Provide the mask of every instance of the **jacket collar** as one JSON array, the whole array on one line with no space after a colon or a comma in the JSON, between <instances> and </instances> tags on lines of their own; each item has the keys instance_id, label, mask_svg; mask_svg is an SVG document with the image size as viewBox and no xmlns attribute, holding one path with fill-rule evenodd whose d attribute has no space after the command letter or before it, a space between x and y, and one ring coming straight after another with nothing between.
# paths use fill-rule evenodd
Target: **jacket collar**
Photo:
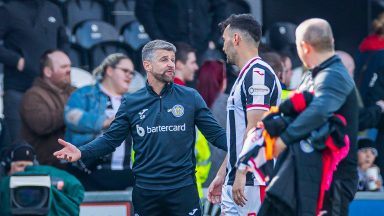
<instances>
[{"instance_id":1,"label":"jacket collar","mask_svg":"<svg viewBox=\"0 0 384 216\"><path fill-rule=\"evenodd\" d=\"M340 61L340 59L336 54L334 55L323 62L322 63L311 70L312 74L312 77L316 77L317 74L321 71L328 67L336 62Z\"/></svg>"},{"instance_id":2,"label":"jacket collar","mask_svg":"<svg viewBox=\"0 0 384 216\"><path fill-rule=\"evenodd\" d=\"M170 82L164 85L163 89L161 90L160 95L159 95L154 91L152 87L148 82L147 80L146 82L146 88L149 93L155 96L165 96L166 95L173 90L174 86L174 83L172 82Z\"/></svg>"}]
</instances>

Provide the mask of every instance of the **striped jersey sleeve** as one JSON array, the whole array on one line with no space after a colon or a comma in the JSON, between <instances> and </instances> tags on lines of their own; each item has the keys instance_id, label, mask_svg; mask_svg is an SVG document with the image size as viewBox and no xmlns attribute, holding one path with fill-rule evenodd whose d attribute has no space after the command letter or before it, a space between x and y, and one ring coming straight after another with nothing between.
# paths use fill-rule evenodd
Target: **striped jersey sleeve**
<instances>
[{"instance_id":1,"label":"striped jersey sleeve","mask_svg":"<svg viewBox=\"0 0 384 216\"><path fill-rule=\"evenodd\" d=\"M273 71L268 67L261 64L256 64L248 70L245 75L242 87L242 91L245 96L245 106L247 111L256 109L268 111L271 106L275 106L277 100L278 94L275 93L278 89L276 82L276 77Z\"/></svg>"}]
</instances>

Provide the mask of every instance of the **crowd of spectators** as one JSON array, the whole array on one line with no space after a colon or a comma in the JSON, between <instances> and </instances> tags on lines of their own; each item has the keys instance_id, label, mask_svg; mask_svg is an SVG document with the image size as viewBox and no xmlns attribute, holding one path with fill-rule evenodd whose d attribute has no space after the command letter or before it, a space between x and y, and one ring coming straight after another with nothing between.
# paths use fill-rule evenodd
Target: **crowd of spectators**
<instances>
[{"instance_id":1,"label":"crowd of spectators","mask_svg":"<svg viewBox=\"0 0 384 216\"><path fill-rule=\"evenodd\" d=\"M136 56L131 53L120 53L110 50L102 62L96 62L99 66L94 69L96 84L76 89L70 85L71 62L70 47L66 24L59 6L49 1L25 0L14 0L0 6L0 61L4 66L4 119L1 119L0 150L19 140L24 140L34 147L39 164L51 165L68 171L76 176L83 184L86 190L122 190L134 184L130 167L134 153L131 149L131 140L127 140L111 155L92 161L83 161L69 165L52 157L52 153L59 149L58 138L63 138L72 143L81 146L101 135L113 120L122 98L138 82L134 81L140 74L141 65L137 65ZM138 21L142 23L150 38L167 40L175 44L178 49L176 56L176 84L194 86L200 93L220 125L226 128L226 101L238 69L229 65L224 62L219 29L216 25L234 11L226 4L237 5L236 9L242 12L249 12L242 1L211 0L207 1L171 1L141 0L136 2L135 12ZM359 46L355 58L342 51L337 52L358 87L360 117L359 150L358 154L359 190L381 191L383 183L379 173L384 173L384 120L382 119L384 110L384 12L373 21L372 34L366 37ZM298 84L297 73L304 81L308 76L308 70L298 64L294 34L295 24L280 22L273 26L265 36L267 43L263 44L260 55L274 70L282 85L284 100ZM225 153L209 144L210 169L204 178L206 187L211 182L225 156ZM377 172L373 185L371 177L373 172Z\"/></svg>"}]
</instances>

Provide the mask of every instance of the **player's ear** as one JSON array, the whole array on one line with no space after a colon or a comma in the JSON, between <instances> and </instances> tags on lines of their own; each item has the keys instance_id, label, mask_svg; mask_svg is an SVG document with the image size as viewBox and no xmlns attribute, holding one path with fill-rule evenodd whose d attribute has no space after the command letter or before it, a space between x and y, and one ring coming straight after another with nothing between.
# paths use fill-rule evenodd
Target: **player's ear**
<instances>
[{"instance_id":1,"label":"player's ear","mask_svg":"<svg viewBox=\"0 0 384 216\"><path fill-rule=\"evenodd\" d=\"M152 65L150 61L146 60L143 61L143 66L145 70L145 71L150 72L152 71Z\"/></svg>"}]
</instances>

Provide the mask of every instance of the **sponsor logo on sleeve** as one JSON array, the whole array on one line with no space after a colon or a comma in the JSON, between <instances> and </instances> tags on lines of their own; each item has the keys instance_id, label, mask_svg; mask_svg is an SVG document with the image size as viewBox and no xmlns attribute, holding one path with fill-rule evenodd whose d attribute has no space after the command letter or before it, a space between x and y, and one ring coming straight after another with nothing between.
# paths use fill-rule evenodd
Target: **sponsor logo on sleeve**
<instances>
[{"instance_id":1,"label":"sponsor logo on sleeve","mask_svg":"<svg viewBox=\"0 0 384 216\"><path fill-rule=\"evenodd\" d=\"M270 93L270 88L264 85L253 85L248 88L248 93L251 95L258 96L262 96L266 95Z\"/></svg>"},{"instance_id":2,"label":"sponsor logo on sleeve","mask_svg":"<svg viewBox=\"0 0 384 216\"><path fill-rule=\"evenodd\" d=\"M265 75L265 71L259 68L253 68L253 72L259 74L260 76L264 76Z\"/></svg>"}]
</instances>

